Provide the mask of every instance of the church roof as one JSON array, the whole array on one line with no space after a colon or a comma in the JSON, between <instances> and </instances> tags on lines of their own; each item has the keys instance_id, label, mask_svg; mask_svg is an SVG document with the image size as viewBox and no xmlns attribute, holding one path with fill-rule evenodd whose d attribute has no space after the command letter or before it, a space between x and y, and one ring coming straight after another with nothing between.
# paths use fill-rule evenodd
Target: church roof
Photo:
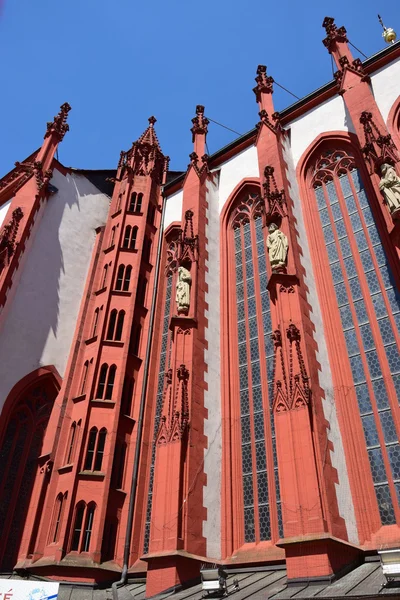
<instances>
[{"instance_id":1,"label":"church roof","mask_svg":"<svg viewBox=\"0 0 400 600\"><path fill-rule=\"evenodd\" d=\"M400 587L396 585L384 587L385 579L377 556L371 556L367 561L346 574L330 583L326 581L298 582L288 584L284 565L266 566L257 569L245 568L239 568L229 569L227 581L229 594L224 599L232 596L232 600L245 600L249 599L278 600L292 599L296 600L327 599L336 600L348 598L357 599L377 599L385 597L400 598ZM59 590L58 600L112 600L112 591L110 587L106 589L93 589L90 584L84 584L62 583ZM144 577L128 581L126 585L118 589L118 600L145 600L146 583ZM201 583L195 584L175 592L171 591L156 596L153 600L163 600L168 597L178 600L202 600ZM238 581L239 589L233 593L234 580ZM11 579L22 579L14 574Z\"/></svg>"}]
</instances>

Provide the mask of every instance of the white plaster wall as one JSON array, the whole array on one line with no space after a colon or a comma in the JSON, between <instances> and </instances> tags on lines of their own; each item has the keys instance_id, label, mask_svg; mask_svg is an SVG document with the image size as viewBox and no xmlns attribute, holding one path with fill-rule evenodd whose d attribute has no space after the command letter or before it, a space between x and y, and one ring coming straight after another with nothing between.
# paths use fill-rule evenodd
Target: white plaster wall
<instances>
[{"instance_id":1,"label":"white plaster wall","mask_svg":"<svg viewBox=\"0 0 400 600\"><path fill-rule=\"evenodd\" d=\"M299 239L299 243L302 249L301 262L305 270L305 283L308 288L307 299L312 311L311 318L315 327L314 338L318 344L317 359L321 366L319 373L319 382L326 395L323 401L323 408L325 417L329 424L328 433L328 439L332 442L334 451L330 451L330 456L333 467L337 470L338 482L335 486L337 495L340 516L345 520L350 543L358 544L358 533L344 450L343 443L336 410L332 376L326 343L321 311L315 283L315 279L306 232L303 213L293 160L287 143L285 150L285 158L287 165L287 176L290 187L290 193L294 206L294 213Z\"/></svg>"},{"instance_id":2,"label":"white plaster wall","mask_svg":"<svg viewBox=\"0 0 400 600\"><path fill-rule=\"evenodd\" d=\"M384 120L386 123L391 107L400 95L400 57L398 59L374 73L371 77L371 83L376 102L382 114Z\"/></svg>"},{"instance_id":3,"label":"white plaster wall","mask_svg":"<svg viewBox=\"0 0 400 600\"><path fill-rule=\"evenodd\" d=\"M0 409L13 386L23 377L40 366L54 365L60 374L64 374L90 263L95 239L95 228L105 223L109 206L109 198L101 192L83 176L75 174L62 175L56 170L51 183L58 188L58 192L50 197L21 268L12 300L7 308L6 318L0 336Z\"/></svg>"},{"instance_id":4,"label":"white plaster wall","mask_svg":"<svg viewBox=\"0 0 400 600\"><path fill-rule=\"evenodd\" d=\"M164 222L164 231L172 223L175 221L181 222L182 216L183 194L183 190L181 190L167 198L166 202L167 202L165 211Z\"/></svg>"},{"instance_id":5,"label":"white plaster wall","mask_svg":"<svg viewBox=\"0 0 400 600\"><path fill-rule=\"evenodd\" d=\"M338 130L341 131L354 131L353 125L347 112L342 97L335 96L307 113L306 113L288 124L291 131L291 149L294 166L296 167L299 160L302 155L307 148L319 134L326 132Z\"/></svg>"},{"instance_id":6,"label":"white plaster wall","mask_svg":"<svg viewBox=\"0 0 400 600\"><path fill-rule=\"evenodd\" d=\"M7 213L9 207L11 203L11 200L10 200L6 202L1 206L0 207L0 227L1 227L3 223Z\"/></svg>"},{"instance_id":7,"label":"white plaster wall","mask_svg":"<svg viewBox=\"0 0 400 600\"><path fill-rule=\"evenodd\" d=\"M205 406L208 411L208 416L204 424L204 431L208 441L204 459L204 470L207 476L207 484L204 489L204 505L207 510L207 518L203 523L203 534L207 541L207 556L216 559L221 558L221 489L222 467L222 429L221 396L220 349L220 238L219 213L218 173L214 173L214 182L207 182L207 194L208 208L206 213L208 221L206 231L208 256L206 278L208 289L205 299L209 307L205 315L208 320L208 326L204 333L209 347L205 352L205 360L208 370L204 377L209 387L205 392Z\"/></svg>"},{"instance_id":8,"label":"white plaster wall","mask_svg":"<svg viewBox=\"0 0 400 600\"><path fill-rule=\"evenodd\" d=\"M220 168L219 202L219 211L221 212L228 198L237 185L245 178L259 177L259 169L258 164L257 151L255 146L251 146L228 161L223 164Z\"/></svg>"}]
</instances>

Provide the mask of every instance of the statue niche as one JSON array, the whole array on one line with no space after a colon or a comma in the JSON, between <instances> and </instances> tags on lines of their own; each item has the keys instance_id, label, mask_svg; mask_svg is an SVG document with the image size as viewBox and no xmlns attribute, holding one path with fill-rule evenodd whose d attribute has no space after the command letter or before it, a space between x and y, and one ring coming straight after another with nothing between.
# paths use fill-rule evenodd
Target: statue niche
<instances>
[{"instance_id":1,"label":"statue niche","mask_svg":"<svg viewBox=\"0 0 400 600\"><path fill-rule=\"evenodd\" d=\"M388 205L389 211L393 219L400 219L400 178L397 174L394 167L390 164L384 163L380 168L382 176L379 185L380 189L383 194L385 203Z\"/></svg>"},{"instance_id":2,"label":"statue niche","mask_svg":"<svg viewBox=\"0 0 400 600\"><path fill-rule=\"evenodd\" d=\"M275 223L270 223L268 228L269 234L266 241L271 267L273 273L284 272L286 271L286 264L288 248L289 245L287 236L281 231Z\"/></svg>"},{"instance_id":3,"label":"statue niche","mask_svg":"<svg viewBox=\"0 0 400 600\"><path fill-rule=\"evenodd\" d=\"M178 269L178 274L176 286L176 298L177 310L178 314L182 314L186 315L189 313L190 303L190 289L192 281L191 275L189 271L185 267L181 266Z\"/></svg>"}]
</instances>

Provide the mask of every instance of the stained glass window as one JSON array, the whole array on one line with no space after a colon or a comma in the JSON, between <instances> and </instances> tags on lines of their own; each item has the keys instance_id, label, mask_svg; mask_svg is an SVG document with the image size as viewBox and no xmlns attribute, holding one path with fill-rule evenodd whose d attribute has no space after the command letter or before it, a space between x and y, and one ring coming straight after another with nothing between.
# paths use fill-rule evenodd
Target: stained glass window
<instances>
[{"instance_id":1,"label":"stained glass window","mask_svg":"<svg viewBox=\"0 0 400 600\"><path fill-rule=\"evenodd\" d=\"M332 277L358 403L377 501L382 524L389 525L396 522L397 499L394 492L400 486L400 449L392 411L397 410L399 395L400 356L395 339L396 323L400 314L399 297L395 288L392 274L359 171L355 167L353 158L344 152L326 152L315 168L313 183Z\"/></svg>"}]
</instances>

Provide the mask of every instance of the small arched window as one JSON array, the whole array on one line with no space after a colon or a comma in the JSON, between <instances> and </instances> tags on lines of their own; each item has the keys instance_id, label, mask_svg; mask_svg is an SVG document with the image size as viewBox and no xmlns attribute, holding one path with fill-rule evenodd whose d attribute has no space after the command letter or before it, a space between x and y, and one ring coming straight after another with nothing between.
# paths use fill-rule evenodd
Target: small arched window
<instances>
[{"instance_id":1,"label":"small arched window","mask_svg":"<svg viewBox=\"0 0 400 600\"><path fill-rule=\"evenodd\" d=\"M124 279L125 265L121 264L118 269L117 274L117 278L115 288L117 290L122 290L123 282Z\"/></svg>"},{"instance_id":2,"label":"small arched window","mask_svg":"<svg viewBox=\"0 0 400 600\"><path fill-rule=\"evenodd\" d=\"M65 458L65 464L71 464L74 459L75 450L80 430L81 421L80 419L77 423L74 421L71 426L68 440L66 457Z\"/></svg>"},{"instance_id":3,"label":"small arched window","mask_svg":"<svg viewBox=\"0 0 400 600\"><path fill-rule=\"evenodd\" d=\"M106 264L103 269L103 273L102 278L100 289L104 288L106 284L107 279L108 265Z\"/></svg>"},{"instance_id":4,"label":"small arched window","mask_svg":"<svg viewBox=\"0 0 400 600\"><path fill-rule=\"evenodd\" d=\"M67 497L67 491L65 494L59 493L56 499L56 503L55 504L53 521L52 534L50 539L50 543L54 543L58 541L61 527L64 510L65 504Z\"/></svg>"},{"instance_id":5,"label":"small arched window","mask_svg":"<svg viewBox=\"0 0 400 600\"><path fill-rule=\"evenodd\" d=\"M132 270L132 266L130 265L129 265L126 267L124 280L123 285L123 291L127 291L129 290L131 275Z\"/></svg>"},{"instance_id":6,"label":"small arched window","mask_svg":"<svg viewBox=\"0 0 400 600\"><path fill-rule=\"evenodd\" d=\"M108 364L104 363L101 368L98 383L96 398L101 399L103 398L105 387L106 380L108 369Z\"/></svg>"},{"instance_id":7,"label":"small arched window","mask_svg":"<svg viewBox=\"0 0 400 600\"><path fill-rule=\"evenodd\" d=\"M136 248L137 235L138 231L138 227L136 226L132 228L132 231L129 245L129 249L131 249L132 250Z\"/></svg>"},{"instance_id":8,"label":"small arched window","mask_svg":"<svg viewBox=\"0 0 400 600\"><path fill-rule=\"evenodd\" d=\"M72 537L70 551L79 551L83 523L86 506L85 502L81 502L77 504L75 514L75 519Z\"/></svg>"},{"instance_id":9,"label":"small arched window","mask_svg":"<svg viewBox=\"0 0 400 600\"><path fill-rule=\"evenodd\" d=\"M95 471L101 471L102 463L107 432L106 428L102 428L99 433L98 438L93 469Z\"/></svg>"},{"instance_id":10,"label":"small arched window","mask_svg":"<svg viewBox=\"0 0 400 600\"><path fill-rule=\"evenodd\" d=\"M115 238L116 227L114 226L113 225L111 232L110 238L109 247L113 246Z\"/></svg>"},{"instance_id":11,"label":"small arched window","mask_svg":"<svg viewBox=\"0 0 400 600\"><path fill-rule=\"evenodd\" d=\"M128 211L131 212L135 212L136 202L137 197L137 193L135 192L134 191L131 195L131 197Z\"/></svg>"},{"instance_id":12,"label":"small arched window","mask_svg":"<svg viewBox=\"0 0 400 600\"><path fill-rule=\"evenodd\" d=\"M90 543L93 525L95 509L95 505L96 504L92 503L87 506L85 525L81 551L84 552L89 552L90 547Z\"/></svg>"},{"instance_id":13,"label":"small arched window","mask_svg":"<svg viewBox=\"0 0 400 600\"><path fill-rule=\"evenodd\" d=\"M70 549L71 551L88 552L90 548L90 542L96 505L93 502L87 505L82 501L77 504L75 514L75 519Z\"/></svg>"},{"instance_id":14,"label":"small arched window","mask_svg":"<svg viewBox=\"0 0 400 600\"><path fill-rule=\"evenodd\" d=\"M136 213L140 213L141 212L143 196L143 193L139 193L138 195L136 204L134 212Z\"/></svg>"},{"instance_id":15,"label":"small arched window","mask_svg":"<svg viewBox=\"0 0 400 600\"><path fill-rule=\"evenodd\" d=\"M90 430L89 435L87 449L85 461L84 466L84 471L91 471L92 469L94 455L95 451L97 436L98 431L96 427L94 427Z\"/></svg>"},{"instance_id":16,"label":"small arched window","mask_svg":"<svg viewBox=\"0 0 400 600\"><path fill-rule=\"evenodd\" d=\"M122 194L121 192L118 196L116 204L115 212L117 212L119 211L121 207L122 198Z\"/></svg>"},{"instance_id":17,"label":"small arched window","mask_svg":"<svg viewBox=\"0 0 400 600\"><path fill-rule=\"evenodd\" d=\"M86 360L83 367L81 384L80 391L80 395L84 394L86 386L87 379L89 367L89 360Z\"/></svg>"},{"instance_id":18,"label":"small arched window","mask_svg":"<svg viewBox=\"0 0 400 600\"><path fill-rule=\"evenodd\" d=\"M117 309L113 309L110 314L109 322L106 339L110 340L114 339L114 335L116 322L118 313Z\"/></svg>"},{"instance_id":19,"label":"small arched window","mask_svg":"<svg viewBox=\"0 0 400 600\"><path fill-rule=\"evenodd\" d=\"M100 308L96 308L94 312L94 316L92 328L92 333L91 337L93 337L95 336L97 332L97 329L99 317Z\"/></svg>"},{"instance_id":20,"label":"small arched window","mask_svg":"<svg viewBox=\"0 0 400 600\"><path fill-rule=\"evenodd\" d=\"M104 453L105 442L106 440L107 430L104 428L102 428L99 433L97 429L98 428L94 427L90 430L89 435L88 442L84 467L84 471L101 471L102 462Z\"/></svg>"},{"instance_id":21,"label":"small arched window","mask_svg":"<svg viewBox=\"0 0 400 600\"><path fill-rule=\"evenodd\" d=\"M123 243L123 248L125 248L125 249L130 247L131 233L132 228L131 227L130 225L127 225L125 229L125 233Z\"/></svg>"},{"instance_id":22,"label":"small arched window","mask_svg":"<svg viewBox=\"0 0 400 600\"><path fill-rule=\"evenodd\" d=\"M124 323L125 311L121 310L118 315L117 323L115 333L115 338L114 338L116 341L120 341L122 336L123 325Z\"/></svg>"},{"instance_id":23,"label":"small arched window","mask_svg":"<svg viewBox=\"0 0 400 600\"><path fill-rule=\"evenodd\" d=\"M112 396L115 378L116 370L116 366L112 365L109 370L105 394L105 399L107 400L111 400Z\"/></svg>"}]
</instances>

